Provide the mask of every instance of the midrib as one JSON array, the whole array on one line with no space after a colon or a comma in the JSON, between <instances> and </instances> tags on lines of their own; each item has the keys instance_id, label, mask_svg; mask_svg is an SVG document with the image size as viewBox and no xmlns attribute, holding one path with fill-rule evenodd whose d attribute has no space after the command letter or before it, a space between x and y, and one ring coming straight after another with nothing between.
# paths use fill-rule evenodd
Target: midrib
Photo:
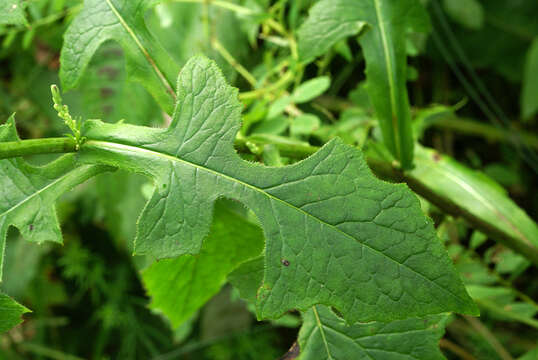
<instances>
[{"instance_id":1,"label":"midrib","mask_svg":"<svg viewBox=\"0 0 538 360\"><path fill-rule=\"evenodd\" d=\"M276 197L262 189L233 177L203 166L164 153L135 146L106 141L94 140L88 140L82 145L81 150L85 147L95 146L96 148L112 152L117 151L124 152L139 153L181 163L187 165L223 178L232 182L238 183L273 200L283 204L327 226L353 241L358 243L394 263L407 269L421 278L432 284L451 296L459 302L462 300L450 291L436 283L407 265L398 262L394 259L388 256L382 252L364 243L359 241L355 238L337 227L301 209L286 201Z\"/></svg>"}]
</instances>

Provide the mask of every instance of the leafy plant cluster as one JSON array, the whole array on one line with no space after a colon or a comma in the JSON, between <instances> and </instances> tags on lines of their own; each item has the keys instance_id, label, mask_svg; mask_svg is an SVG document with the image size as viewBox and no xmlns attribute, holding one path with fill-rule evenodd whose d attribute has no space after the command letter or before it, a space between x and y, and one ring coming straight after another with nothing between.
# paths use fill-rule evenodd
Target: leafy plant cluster
<instances>
[{"instance_id":1,"label":"leafy plant cluster","mask_svg":"<svg viewBox=\"0 0 538 360\"><path fill-rule=\"evenodd\" d=\"M538 7L531 1L511 6L502 1L336 0L303 1L85 0L0 0L0 34L2 38L2 111L7 119L0 127L0 310L1 350L9 358L142 358L275 359L289 349L282 359L440 359L444 358L531 359L536 355L536 265L538 261L538 228L534 220L538 199L532 190L536 183L538 139L534 134L538 104L536 39L538 28L531 15ZM507 86L518 90L516 97L504 93ZM499 46L486 45L496 33ZM503 108L520 119L511 121ZM500 90L506 98L492 96Z\"/></svg>"}]
</instances>

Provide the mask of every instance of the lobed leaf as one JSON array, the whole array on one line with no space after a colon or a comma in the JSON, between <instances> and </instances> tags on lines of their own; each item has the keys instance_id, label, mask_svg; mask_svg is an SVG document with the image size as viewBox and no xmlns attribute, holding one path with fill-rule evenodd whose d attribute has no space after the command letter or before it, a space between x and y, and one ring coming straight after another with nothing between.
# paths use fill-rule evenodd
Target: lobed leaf
<instances>
[{"instance_id":1,"label":"lobed leaf","mask_svg":"<svg viewBox=\"0 0 538 360\"><path fill-rule=\"evenodd\" d=\"M410 28L416 31L426 31L429 26L427 13L418 0L368 0L364 1L346 0L321 0L311 8L309 16L299 30L299 52L302 59L307 61L326 52L329 48L342 39L359 34L366 29L359 39L366 61L367 89L370 99L375 109L385 144L394 157L399 160L404 168L410 168L413 158L413 139L410 110L406 86L407 77L406 60L406 31Z\"/></svg>"},{"instance_id":2,"label":"lobed leaf","mask_svg":"<svg viewBox=\"0 0 538 360\"><path fill-rule=\"evenodd\" d=\"M125 55L127 72L129 76L143 84L167 113L172 111L174 98L173 81L179 69L177 65L155 38L151 34L146 27L144 20L144 16L148 8L156 4L157 0L85 0L83 9L74 20L65 33L60 60L61 64L60 77L63 87L67 90L77 86L90 61L99 47L106 41L111 40L117 41L123 48Z\"/></svg>"},{"instance_id":3,"label":"lobed leaf","mask_svg":"<svg viewBox=\"0 0 538 360\"><path fill-rule=\"evenodd\" d=\"M18 324L22 321L21 316L25 313L29 312L29 310L16 302L8 296L0 292L0 334L5 332L9 330Z\"/></svg>"},{"instance_id":4,"label":"lobed leaf","mask_svg":"<svg viewBox=\"0 0 538 360\"><path fill-rule=\"evenodd\" d=\"M209 230L215 200L222 197L231 198L243 203L257 215L266 236L264 280L258 292L257 313L260 318L277 318L290 309L306 309L318 303L335 306L349 322L377 320L386 321L449 311L475 314L477 309L467 294L442 245L436 237L431 221L422 214L418 200L405 185L388 184L375 178L366 164L360 151L337 140L331 141L308 159L288 167L270 168L242 161L234 151L233 142L240 125L241 104L237 101L237 89L230 88L214 63L200 56L189 61L181 71L178 82L178 102L169 129L158 129L122 124L106 124L100 121L86 121L82 133L89 139L81 147L78 160L91 164L106 164L141 173L153 178L155 190L139 218L135 249L136 254L149 254L161 258L198 253Z\"/></svg>"},{"instance_id":5,"label":"lobed leaf","mask_svg":"<svg viewBox=\"0 0 538 360\"><path fill-rule=\"evenodd\" d=\"M241 263L260 254L263 248L263 236L261 230L221 204L216 210L213 223L208 237L204 240L200 253L194 256L190 255L184 255L174 259L165 259L155 263L143 271L142 278L144 285L151 300L150 307L163 313L171 321L173 328L177 327L187 320L213 296L217 293L226 282L226 276Z\"/></svg>"},{"instance_id":6,"label":"lobed leaf","mask_svg":"<svg viewBox=\"0 0 538 360\"><path fill-rule=\"evenodd\" d=\"M110 168L97 165L90 165L78 166L74 154L67 154L45 166L41 167L31 166L20 158L0 160L0 280L2 275L3 261L7 231L10 225L17 227L25 239L39 243L45 241L62 242L61 232L56 213L54 204L58 197L89 178ZM14 116L11 116L5 124L0 126L0 142L19 140L15 126Z\"/></svg>"},{"instance_id":7,"label":"lobed leaf","mask_svg":"<svg viewBox=\"0 0 538 360\"><path fill-rule=\"evenodd\" d=\"M388 359L397 360L418 359L423 360L444 359L438 345L443 333L447 315L436 315L421 319L413 319L401 320L388 323L380 323L376 322L364 324L359 323L348 326L328 308L324 306L315 306L303 315L304 322L299 334L300 360L345 360L349 359L382 360Z\"/></svg>"}]
</instances>

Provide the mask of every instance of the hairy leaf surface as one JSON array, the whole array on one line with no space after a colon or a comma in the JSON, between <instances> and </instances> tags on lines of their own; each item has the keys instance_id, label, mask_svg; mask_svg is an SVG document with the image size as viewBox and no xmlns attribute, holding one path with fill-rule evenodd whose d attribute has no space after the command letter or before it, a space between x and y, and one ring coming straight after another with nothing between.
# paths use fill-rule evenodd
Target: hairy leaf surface
<instances>
[{"instance_id":1,"label":"hairy leaf surface","mask_svg":"<svg viewBox=\"0 0 538 360\"><path fill-rule=\"evenodd\" d=\"M237 90L229 87L213 61L199 57L188 62L180 73L178 84L178 101L171 125L167 130L120 124L108 124L98 121L87 121L82 131L88 139L79 152L80 160L90 163L105 163L152 176L156 189L139 218L134 252L163 258L198 253L208 232L215 200L222 197L238 200L254 211L260 221L266 238L265 269L263 284L258 292L257 309L260 318L274 318L293 308L305 309L314 304L321 303L336 307L348 321L388 320L448 311L475 313L477 309L468 296L444 249L436 237L432 224L421 212L418 200L405 185L392 185L376 179L367 166L360 151L337 140L328 143L310 158L288 167L271 168L242 161L234 151L233 142L239 127L241 105L237 99Z\"/></svg>"},{"instance_id":2,"label":"hairy leaf surface","mask_svg":"<svg viewBox=\"0 0 538 360\"><path fill-rule=\"evenodd\" d=\"M227 275L241 263L260 254L263 248L263 235L261 230L224 206L219 204L216 209L214 219L209 235L204 241L199 255L184 255L174 259L165 259L155 263L143 271L142 279L149 295L152 299L150 307L161 312L169 318L173 327L179 326L190 317L214 295L218 292L226 280Z\"/></svg>"},{"instance_id":3,"label":"hairy leaf surface","mask_svg":"<svg viewBox=\"0 0 538 360\"><path fill-rule=\"evenodd\" d=\"M134 79L141 82L156 99L165 111L171 112L174 98L173 81L179 69L177 65L155 38L151 34L146 27L143 16L150 6L158 2L154 0L85 0L83 9L70 26L64 36L64 43L61 53L60 77L64 88L71 89L78 84L91 59L101 44L108 40L117 41L122 47L125 53L127 72Z\"/></svg>"},{"instance_id":4,"label":"hairy leaf surface","mask_svg":"<svg viewBox=\"0 0 538 360\"><path fill-rule=\"evenodd\" d=\"M0 0L0 24L21 25L26 25L27 23L22 2L19 0Z\"/></svg>"},{"instance_id":5,"label":"hairy leaf surface","mask_svg":"<svg viewBox=\"0 0 538 360\"><path fill-rule=\"evenodd\" d=\"M68 154L45 166L41 167L32 166L19 158L0 160L0 280L2 275L3 259L7 232L10 225L17 227L25 239L40 243L44 241L63 242L54 204L59 196L98 173L105 171L108 167L91 165L77 166L74 154ZM0 142L19 140L13 115L5 124L0 126Z\"/></svg>"},{"instance_id":6,"label":"hairy leaf surface","mask_svg":"<svg viewBox=\"0 0 538 360\"><path fill-rule=\"evenodd\" d=\"M0 293L0 334L11 329L22 321L21 316L25 313L29 312L29 310L16 302L8 296L4 294Z\"/></svg>"},{"instance_id":7,"label":"hairy leaf surface","mask_svg":"<svg viewBox=\"0 0 538 360\"><path fill-rule=\"evenodd\" d=\"M426 31L429 25L427 14L418 0L368 0L364 1L346 0L322 0L311 8L309 16L299 31L299 54L305 60L309 60L324 53L333 45L343 38L359 34L366 26L367 28L359 39L366 60L367 90L375 109L386 146L396 158L400 160L404 167L410 167L413 157L413 141L410 110L406 86L407 77L406 68L406 31L410 28L416 31Z\"/></svg>"},{"instance_id":8,"label":"hairy leaf surface","mask_svg":"<svg viewBox=\"0 0 538 360\"><path fill-rule=\"evenodd\" d=\"M444 359L438 344L444 333L444 324L447 315L436 315L421 319L410 319L384 323L375 322L363 324L359 323L349 326L328 308L324 306L318 305L305 313L303 318L304 322L299 334L300 360L345 360L350 359L363 360L407 360L411 359L424 360Z\"/></svg>"}]
</instances>

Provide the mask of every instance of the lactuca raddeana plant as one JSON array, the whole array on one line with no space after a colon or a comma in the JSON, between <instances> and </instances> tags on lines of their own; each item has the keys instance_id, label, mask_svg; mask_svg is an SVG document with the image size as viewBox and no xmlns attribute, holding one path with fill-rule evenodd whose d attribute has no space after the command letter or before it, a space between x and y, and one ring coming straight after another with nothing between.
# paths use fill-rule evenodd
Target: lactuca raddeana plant
<instances>
[{"instance_id":1,"label":"lactuca raddeana plant","mask_svg":"<svg viewBox=\"0 0 538 360\"><path fill-rule=\"evenodd\" d=\"M243 161L234 151L233 143L240 124L241 105L237 98L237 90L229 86L214 63L203 57L195 57L185 65L178 79L177 102L171 125L166 130L123 124L107 124L97 120L85 120L80 134L86 138L75 155L65 155L71 160L72 168L62 169L45 188L57 188L57 193L68 189L86 175L93 175L105 166L141 173L153 179L155 188L138 221L138 230L134 248L135 253L165 258L198 253L209 230L215 200L222 197L236 200L244 204L257 215L265 236L264 275L257 294L256 308L259 319L276 318L293 309L307 310L317 304L333 306L349 324L361 321L389 321L450 311L476 315L476 307L467 294L443 247L436 237L431 221L422 214L417 198L405 186L386 183L375 178L366 164L360 151L335 139L305 160L287 167L271 168ZM83 172L76 180L59 184L64 172ZM15 223L25 235L30 234L29 223L35 216ZM16 165L6 169L3 179L7 182L11 176L21 171ZM44 191L39 188L27 190L38 201L44 201ZM49 221L54 241L59 237L56 223ZM12 200L3 214L9 214L20 205ZM47 228L47 223L35 223L33 230L37 225ZM6 127L14 129L12 120ZM50 168L60 170L54 162Z\"/></svg>"}]
</instances>

